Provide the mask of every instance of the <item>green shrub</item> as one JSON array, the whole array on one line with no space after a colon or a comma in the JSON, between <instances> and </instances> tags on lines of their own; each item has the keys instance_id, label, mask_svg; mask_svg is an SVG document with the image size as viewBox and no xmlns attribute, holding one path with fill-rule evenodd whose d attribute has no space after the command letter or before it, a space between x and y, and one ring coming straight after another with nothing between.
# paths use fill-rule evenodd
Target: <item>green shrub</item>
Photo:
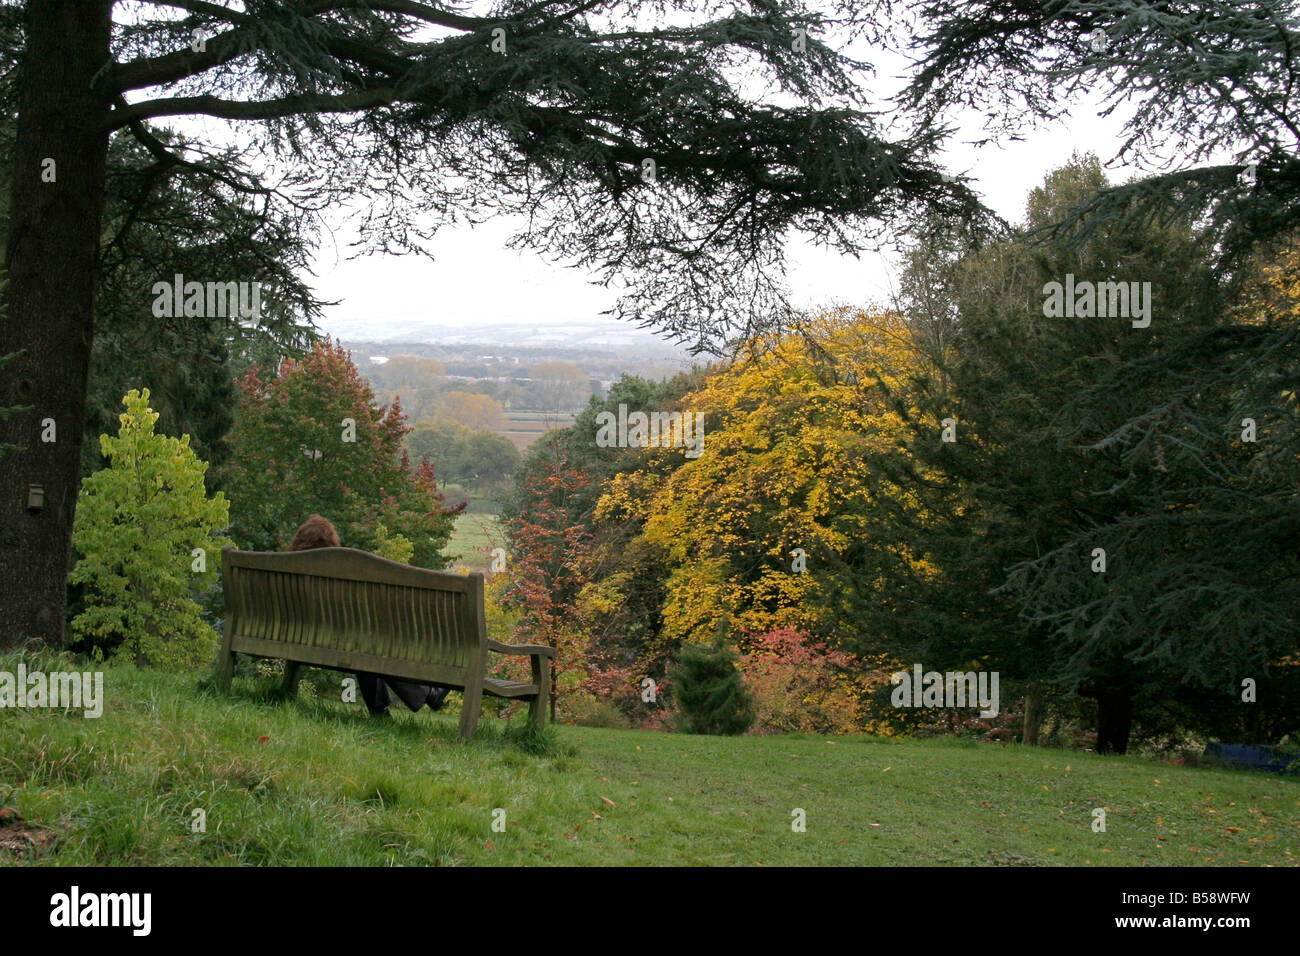
<instances>
[{"instance_id":1,"label":"green shrub","mask_svg":"<svg viewBox=\"0 0 1300 956\"><path fill-rule=\"evenodd\" d=\"M676 669L670 675L674 692L678 729L686 733L729 735L742 734L751 727L756 717L754 702L736 667L735 655L723 646L706 647L684 643Z\"/></svg>"},{"instance_id":2,"label":"green shrub","mask_svg":"<svg viewBox=\"0 0 1300 956\"><path fill-rule=\"evenodd\" d=\"M109 465L86 479L81 490L74 524L73 545L79 557L68 582L83 586L81 610L71 622L71 629L101 656L112 653L137 664L176 670L204 664L214 656L218 640L194 597L216 584L222 546L233 543L222 534L228 523L228 503L221 492L209 499L203 480L208 467L190 448L189 437L173 438L153 432L159 416L148 406L149 390L128 392L118 436L100 435L100 444Z\"/></svg>"},{"instance_id":3,"label":"green shrub","mask_svg":"<svg viewBox=\"0 0 1300 956\"><path fill-rule=\"evenodd\" d=\"M590 695L583 695L570 703L570 722L577 726L612 729L630 729L632 724L613 702L600 700Z\"/></svg>"},{"instance_id":4,"label":"green shrub","mask_svg":"<svg viewBox=\"0 0 1300 956\"><path fill-rule=\"evenodd\" d=\"M399 533L391 533L382 522L376 526L376 543L374 553L382 557L404 564L411 564L414 554L414 545L408 538Z\"/></svg>"}]
</instances>

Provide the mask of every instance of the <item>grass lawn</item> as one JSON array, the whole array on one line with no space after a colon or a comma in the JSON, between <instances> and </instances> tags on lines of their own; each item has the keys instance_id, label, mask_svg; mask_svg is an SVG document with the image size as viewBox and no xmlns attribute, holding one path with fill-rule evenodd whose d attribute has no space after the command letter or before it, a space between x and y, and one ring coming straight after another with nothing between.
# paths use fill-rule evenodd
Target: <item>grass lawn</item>
<instances>
[{"instance_id":1,"label":"grass lawn","mask_svg":"<svg viewBox=\"0 0 1300 956\"><path fill-rule=\"evenodd\" d=\"M456 517L452 536L443 552L453 559L450 569L468 568L472 571L487 571L492 560L491 549L497 547L505 547L506 542L504 530L497 515L480 513L462 513Z\"/></svg>"},{"instance_id":2,"label":"grass lawn","mask_svg":"<svg viewBox=\"0 0 1300 956\"><path fill-rule=\"evenodd\" d=\"M1148 760L959 742L789 736L719 738L562 726L540 739L520 725L485 714L477 741L459 741L454 714L394 712L392 721L369 719L361 707L303 696L290 702L270 699L268 682L238 678L229 697L200 687L198 679L116 668L105 671L106 706L100 719L43 710L0 710L0 804L15 808L23 822L0 825L0 861L76 864L281 864L285 865L562 864L1175 865L1300 863L1300 781L1262 774L1178 767ZM1091 830L1096 806L1107 809L1105 833ZM196 808L206 811L206 833L191 832ZM794 809L806 811L806 832L792 832ZM492 829L497 807L505 811L504 833ZM0 671L17 669L12 657L0 659Z\"/></svg>"}]
</instances>

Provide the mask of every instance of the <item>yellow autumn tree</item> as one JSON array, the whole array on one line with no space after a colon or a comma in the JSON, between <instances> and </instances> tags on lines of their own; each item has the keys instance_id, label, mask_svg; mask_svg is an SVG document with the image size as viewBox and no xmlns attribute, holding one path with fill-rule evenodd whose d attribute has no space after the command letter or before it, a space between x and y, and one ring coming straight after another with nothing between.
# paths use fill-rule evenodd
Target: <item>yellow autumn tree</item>
<instances>
[{"instance_id":1,"label":"yellow autumn tree","mask_svg":"<svg viewBox=\"0 0 1300 956\"><path fill-rule=\"evenodd\" d=\"M829 602L812 598L828 578L826 557L843 553L855 537L867 533L875 497L884 494L906 497L907 492L869 474L863 459L896 443L904 424L894 402L905 399L903 381L921 360L904 319L894 313L838 310L823 314L792 333L752 343L744 355L721 370L680 403L687 414L705 413L704 448L663 478L664 468L655 466L654 457L685 454L670 441L647 449L647 468L612 477L597 507L597 521L640 520L644 540L661 550L670 569L662 615L662 640L708 642L721 630L757 634L785 628L816 634Z\"/></svg>"},{"instance_id":2,"label":"yellow autumn tree","mask_svg":"<svg viewBox=\"0 0 1300 956\"><path fill-rule=\"evenodd\" d=\"M503 406L491 396L457 390L449 390L441 395L442 404L438 412L438 418L455 422L475 431L503 431L507 423Z\"/></svg>"}]
</instances>

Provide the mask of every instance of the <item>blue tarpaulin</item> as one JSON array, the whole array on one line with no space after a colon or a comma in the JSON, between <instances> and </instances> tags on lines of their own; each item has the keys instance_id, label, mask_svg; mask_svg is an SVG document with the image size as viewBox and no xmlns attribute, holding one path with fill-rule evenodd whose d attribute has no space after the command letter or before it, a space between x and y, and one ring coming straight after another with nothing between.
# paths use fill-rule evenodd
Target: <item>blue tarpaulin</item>
<instances>
[{"instance_id":1,"label":"blue tarpaulin","mask_svg":"<svg viewBox=\"0 0 1300 956\"><path fill-rule=\"evenodd\" d=\"M1285 753L1279 748L1266 746L1258 746L1209 742L1206 748L1206 754L1214 756L1231 765L1277 773L1290 772L1300 772L1300 759L1294 755Z\"/></svg>"}]
</instances>

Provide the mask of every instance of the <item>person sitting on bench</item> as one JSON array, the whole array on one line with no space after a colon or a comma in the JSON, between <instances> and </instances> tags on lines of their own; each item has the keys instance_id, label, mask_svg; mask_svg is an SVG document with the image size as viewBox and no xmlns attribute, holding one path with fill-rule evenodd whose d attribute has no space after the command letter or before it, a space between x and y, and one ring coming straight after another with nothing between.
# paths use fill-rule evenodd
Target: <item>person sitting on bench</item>
<instances>
[{"instance_id":1,"label":"person sitting on bench","mask_svg":"<svg viewBox=\"0 0 1300 956\"><path fill-rule=\"evenodd\" d=\"M412 712L417 712L426 704L434 711L441 709L450 690L446 687L413 682L364 672L355 672L358 687L371 715L386 713L395 693ZM312 514L297 530L293 538L290 550L295 551L341 546L337 531L329 520L317 514Z\"/></svg>"}]
</instances>

